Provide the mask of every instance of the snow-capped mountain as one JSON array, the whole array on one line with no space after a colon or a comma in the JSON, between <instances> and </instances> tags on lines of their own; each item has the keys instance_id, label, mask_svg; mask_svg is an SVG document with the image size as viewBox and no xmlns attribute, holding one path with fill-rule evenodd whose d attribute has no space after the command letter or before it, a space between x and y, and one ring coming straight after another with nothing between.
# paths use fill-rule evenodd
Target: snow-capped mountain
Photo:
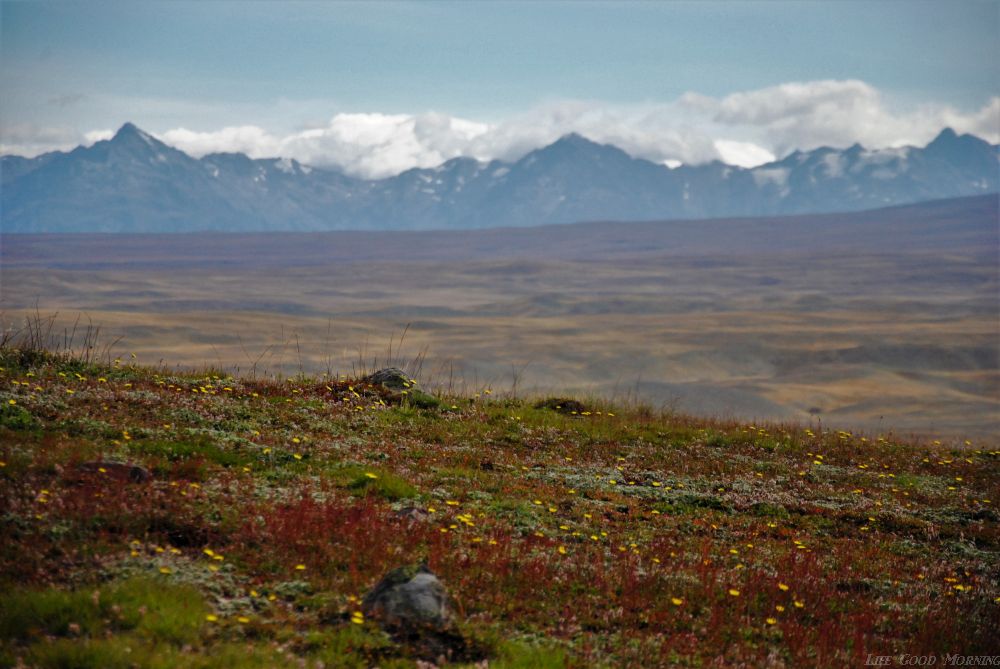
<instances>
[{"instance_id":1,"label":"snow-capped mountain","mask_svg":"<svg viewBox=\"0 0 1000 669\"><path fill-rule=\"evenodd\" d=\"M161 142L129 122L112 139L66 153L54 152L31 159L3 156L0 224L4 233L53 232L145 232L469 228L534 225L591 220L643 220L751 216L847 211L1000 191L998 148L982 140L946 129L926 147L868 150L856 145L844 150L826 148L794 153L778 161L747 170L718 162L675 169L632 157L614 146L597 144L573 133L512 163L457 158L431 169L413 169L384 180L362 180L328 169L313 168L289 159L251 159L242 154L213 154L196 159Z\"/></svg>"}]
</instances>

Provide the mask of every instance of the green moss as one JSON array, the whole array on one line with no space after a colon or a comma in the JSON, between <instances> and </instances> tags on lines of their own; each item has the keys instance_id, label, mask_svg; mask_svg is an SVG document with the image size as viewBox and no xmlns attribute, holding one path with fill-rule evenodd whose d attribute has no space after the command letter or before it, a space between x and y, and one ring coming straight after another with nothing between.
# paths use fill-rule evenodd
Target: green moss
<instances>
[{"instance_id":1,"label":"green moss","mask_svg":"<svg viewBox=\"0 0 1000 669\"><path fill-rule=\"evenodd\" d=\"M70 625L77 625L83 634L95 634L100 628L100 618L108 611L108 606L94 601L88 592L72 592L50 589L38 591L15 590L4 593L0 598L0 638L11 640L22 640L41 635L64 636L69 633Z\"/></svg>"},{"instance_id":2,"label":"green moss","mask_svg":"<svg viewBox=\"0 0 1000 669\"><path fill-rule=\"evenodd\" d=\"M341 471L340 478L348 478L347 488L358 495L375 495L389 501L394 501L416 497L418 493L417 489L399 476L383 471L358 467L351 467Z\"/></svg>"},{"instance_id":3,"label":"green moss","mask_svg":"<svg viewBox=\"0 0 1000 669\"><path fill-rule=\"evenodd\" d=\"M28 410L19 405L11 405L8 401L4 401L0 406L0 425L9 429L21 431L31 429L37 426L37 421Z\"/></svg>"},{"instance_id":4,"label":"green moss","mask_svg":"<svg viewBox=\"0 0 1000 669\"><path fill-rule=\"evenodd\" d=\"M388 636L373 625L359 625L348 623L322 634L320 638L312 639L313 644L319 649L314 658L322 662L329 669L366 669L372 666L387 667L413 667L412 661L395 660L391 658L398 654L398 650Z\"/></svg>"},{"instance_id":5,"label":"green moss","mask_svg":"<svg viewBox=\"0 0 1000 669\"><path fill-rule=\"evenodd\" d=\"M402 405L427 410L438 410L446 406L441 400L429 394L417 389L410 389L404 397Z\"/></svg>"},{"instance_id":6,"label":"green moss","mask_svg":"<svg viewBox=\"0 0 1000 669\"><path fill-rule=\"evenodd\" d=\"M254 459L250 453L231 448L224 448L206 436L190 440L145 440L129 442L129 449L133 454L156 458L161 458L169 462L176 462L200 458L223 467L234 467L248 464Z\"/></svg>"},{"instance_id":7,"label":"green moss","mask_svg":"<svg viewBox=\"0 0 1000 669\"><path fill-rule=\"evenodd\" d=\"M505 641L498 646L496 659L490 661L490 666L499 669L564 669L568 664L568 658L564 650L560 648L517 641Z\"/></svg>"},{"instance_id":8,"label":"green moss","mask_svg":"<svg viewBox=\"0 0 1000 669\"><path fill-rule=\"evenodd\" d=\"M129 669L136 664L127 646L119 641L98 641L87 639L77 640L62 639L51 642L34 644L26 653L29 666L45 669Z\"/></svg>"},{"instance_id":9,"label":"green moss","mask_svg":"<svg viewBox=\"0 0 1000 669\"><path fill-rule=\"evenodd\" d=\"M179 649L149 643L132 635L126 635L108 639L63 639L33 644L22 653L29 666L44 669L214 669L221 666L230 669L269 669L287 664L288 657L270 648L261 648L244 644L222 643L213 646L211 654L192 654ZM16 665L4 665L0 656L0 667Z\"/></svg>"},{"instance_id":10,"label":"green moss","mask_svg":"<svg viewBox=\"0 0 1000 669\"><path fill-rule=\"evenodd\" d=\"M206 609L202 596L193 588L140 578L136 578L99 588L68 591L55 589L37 590L14 590L0 597L0 638L19 641L25 641L44 636L69 636L96 637L107 631L134 630L139 636L154 641L181 645L196 640Z\"/></svg>"}]
</instances>

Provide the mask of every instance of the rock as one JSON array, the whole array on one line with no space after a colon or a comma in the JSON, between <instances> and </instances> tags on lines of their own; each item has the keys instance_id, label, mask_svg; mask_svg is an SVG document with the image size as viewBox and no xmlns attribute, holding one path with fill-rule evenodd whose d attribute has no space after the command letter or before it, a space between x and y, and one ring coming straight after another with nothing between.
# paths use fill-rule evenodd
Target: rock
<instances>
[{"instance_id":1,"label":"rock","mask_svg":"<svg viewBox=\"0 0 1000 669\"><path fill-rule=\"evenodd\" d=\"M579 401L567 398L548 398L535 404L535 408L540 409L549 409L563 414L572 415L580 415L587 411L587 407Z\"/></svg>"},{"instance_id":2,"label":"rock","mask_svg":"<svg viewBox=\"0 0 1000 669\"><path fill-rule=\"evenodd\" d=\"M151 473L146 469L138 465L116 462L93 461L82 463L77 466L77 470L82 473L103 476L120 482L145 483L152 479Z\"/></svg>"},{"instance_id":3,"label":"rock","mask_svg":"<svg viewBox=\"0 0 1000 669\"><path fill-rule=\"evenodd\" d=\"M429 514L423 510L413 506L406 506L395 512L395 515L400 518L412 522L421 522L429 518Z\"/></svg>"},{"instance_id":4,"label":"rock","mask_svg":"<svg viewBox=\"0 0 1000 669\"><path fill-rule=\"evenodd\" d=\"M365 616L378 620L388 630L408 632L422 630L446 630L453 626L454 620L449 596L442 583L425 564L402 566L387 573L363 599L362 610Z\"/></svg>"},{"instance_id":5,"label":"rock","mask_svg":"<svg viewBox=\"0 0 1000 669\"><path fill-rule=\"evenodd\" d=\"M408 649L408 654L419 660L431 662L438 666L451 662L477 663L486 660L488 649L473 639L468 639L463 636L456 623L450 598L442 583L425 564L415 564L398 568L386 574L362 600L362 611L365 616L377 621L393 640Z\"/></svg>"},{"instance_id":6,"label":"rock","mask_svg":"<svg viewBox=\"0 0 1000 669\"><path fill-rule=\"evenodd\" d=\"M381 385L391 390L396 391L406 390L416 385L401 369L394 367L387 367L379 370L363 378L363 380L368 383L375 385Z\"/></svg>"}]
</instances>

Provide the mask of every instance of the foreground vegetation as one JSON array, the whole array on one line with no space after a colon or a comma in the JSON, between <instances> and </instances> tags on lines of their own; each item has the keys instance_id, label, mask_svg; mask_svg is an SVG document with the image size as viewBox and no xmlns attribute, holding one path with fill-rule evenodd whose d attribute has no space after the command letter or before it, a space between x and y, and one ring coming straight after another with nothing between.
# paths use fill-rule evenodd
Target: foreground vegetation
<instances>
[{"instance_id":1,"label":"foreground vegetation","mask_svg":"<svg viewBox=\"0 0 1000 669\"><path fill-rule=\"evenodd\" d=\"M77 667L409 667L436 659L390 637L359 612L362 595L389 569L425 560L454 597L465 647L455 662L495 667L862 666L868 654L996 654L1000 612L999 452L995 443L904 443L893 437L784 426L712 422L631 407L496 398L486 387L470 397L432 397L414 389L400 393L349 378L240 379L213 372L189 375L117 361L101 364L9 346L0 358L0 666ZM145 481L95 463L138 464L153 476Z\"/></svg>"}]
</instances>

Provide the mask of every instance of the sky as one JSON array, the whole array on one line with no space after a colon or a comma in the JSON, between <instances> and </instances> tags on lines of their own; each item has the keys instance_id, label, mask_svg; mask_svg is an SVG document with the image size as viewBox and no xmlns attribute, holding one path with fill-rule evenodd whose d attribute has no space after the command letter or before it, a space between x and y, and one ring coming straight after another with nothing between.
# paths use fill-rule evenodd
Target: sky
<instances>
[{"instance_id":1,"label":"sky","mask_svg":"<svg viewBox=\"0 0 1000 669\"><path fill-rule=\"evenodd\" d=\"M288 157L366 177L386 177L412 167L431 167L456 156L512 160L569 132L617 145L635 156L670 164L716 160L752 167L797 150L859 143L870 148L925 144L946 126L1000 143L1000 0L894 1L540 2L12 2L0 0L0 152L30 156L106 139L127 120L195 157L216 151L241 151L253 157Z\"/></svg>"}]
</instances>

